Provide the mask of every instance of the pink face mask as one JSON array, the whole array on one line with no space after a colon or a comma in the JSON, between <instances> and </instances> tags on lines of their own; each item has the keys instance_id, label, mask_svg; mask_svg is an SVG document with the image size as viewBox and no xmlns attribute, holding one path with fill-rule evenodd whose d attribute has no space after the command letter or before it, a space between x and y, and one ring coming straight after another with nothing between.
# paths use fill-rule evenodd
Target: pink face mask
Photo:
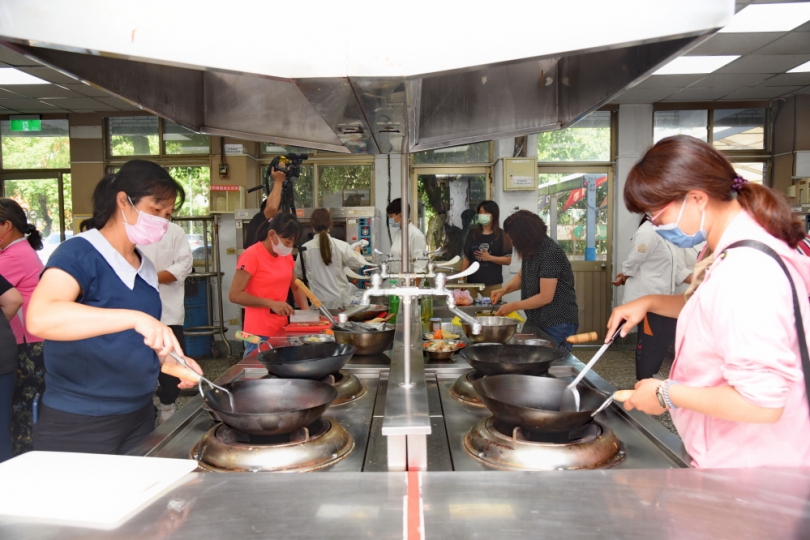
<instances>
[{"instance_id":1,"label":"pink face mask","mask_svg":"<svg viewBox=\"0 0 810 540\"><path fill-rule=\"evenodd\" d=\"M123 211L122 214L124 218L126 234L129 240L137 245L146 245L159 242L168 229L169 221L166 219L139 211L128 197L129 202L138 213L138 221L133 225L129 224Z\"/></svg>"}]
</instances>

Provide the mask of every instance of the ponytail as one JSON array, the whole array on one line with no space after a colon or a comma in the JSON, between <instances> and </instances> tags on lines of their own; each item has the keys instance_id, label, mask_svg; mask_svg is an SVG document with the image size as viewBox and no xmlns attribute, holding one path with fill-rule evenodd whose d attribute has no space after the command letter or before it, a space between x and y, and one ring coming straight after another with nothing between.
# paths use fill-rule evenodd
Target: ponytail
<instances>
[{"instance_id":1,"label":"ponytail","mask_svg":"<svg viewBox=\"0 0 810 540\"><path fill-rule=\"evenodd\" d=\"M332 261L331 244L329 236L326 230L321 230L318 235L319 239L319 245L321 257L323 262L326 266L330 265Z\"/></svg>"},{"instance_id":2,"label":"ponytail","mask_svg":"<svg viewBox=\"0 0 810 540\"><path fill-rule=\"evenodd\" d=\"M10 221L15 230L27 237L27 240L32 249L38 251L42 249L43 245L41 233L37 230L36 226L28 222L27 217L22 208L14 199L3 197L0 200L0 222Z\"/></svg>"},{"instance_id":3,"label":"ponytail","mask_svg":"<svg viewBox=\"0 0 810 540\"><path fill-rule=\"evenodd\" d=\"M323 262L327 267L332 263L332 257L331 242L329 236L328 231L332 226L332 221L331 214L327 208L318 208L312 212L310 223L314 231L318 232L320 254Z\"/></svg>"},{"instance_id":4,"label":"ponytail","mask_svg":"<svg viewBox=\"0 0 810 540\"><path fill-rule=\"evenodd\" d=\"M745 182L738 189L737 199L740 205L771 235L784 241L794 250L805 237L804 228L800 221L794 218L787 200L770 189L761 185Z\"/></svg>"}]
</instances>

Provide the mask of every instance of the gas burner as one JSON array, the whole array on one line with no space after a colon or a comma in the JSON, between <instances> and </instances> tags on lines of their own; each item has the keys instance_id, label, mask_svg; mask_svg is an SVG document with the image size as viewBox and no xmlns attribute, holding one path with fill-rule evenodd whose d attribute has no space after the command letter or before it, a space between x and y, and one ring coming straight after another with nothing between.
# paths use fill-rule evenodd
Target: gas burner
<instances>
[{"instance_id":1,"label":"gas burner","mask_svg":"<svg viewBox=\"0 0 810 540\"><path fill-rule=\"evenodd\" d=\"M451 396L464 403L478 407L484 407L483 403L473 386L473 382L485 376L481 373L475 370L471 370L458 378L453 384L449 391ZM544 373L541 377L555 378L551 373Z\"/></svg>"},{"instance_id":2,"label":"gas burner","mask_svg":"<svg viewBox=\"0 0 810 540\"><path fill-rule=\"evenodd\" d=\"M198 461L200 468L213 472L307 472L330 466L346 457L354 448L354 439L338 422L322 417L311 424L292 433L278 436L259 437L243 433L220 423L210 429L194 447L191 452L191 458Z\"/></svg>"},{"instance_id":3,"label":"gas burner","mask_svg":"<svg viewBox=\"0 0 810 540\"><path fill-rule=\"evenodd\" d=\"M334 374L331 374L320 380L335 387L338 392L338 397L332 402L331 406L335 406L354 401L365 394L366 390L362 383L357 376L345 370L342 370ZM275 375L269 374L262 378L277 378Z\"/></svg>"},{"instance_id":4,"label":"gas burner","mask_svg":"<svg viewBox=\"0 0 810 540\"><path fill-rule=\"evenodd\" d=\"M626 456L626 451L612 430L597 422L593 422L579 429L569 433L527 432L516 427L507 426L497 421L492 416L478 421L465 436L463 442L465 450L476 459L492 467L507 470L565 470L611 468L622 462Z\"/></svg>"}]
</instances>

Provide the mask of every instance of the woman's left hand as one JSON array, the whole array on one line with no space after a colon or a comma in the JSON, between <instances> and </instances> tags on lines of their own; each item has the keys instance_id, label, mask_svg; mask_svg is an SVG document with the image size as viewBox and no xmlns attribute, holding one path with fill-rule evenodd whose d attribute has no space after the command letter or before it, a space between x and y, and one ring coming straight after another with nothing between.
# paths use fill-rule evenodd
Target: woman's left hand
<instances>
[{"instance_id":1,"label":"woman's left hand","mask_svg":"<svg viewBox=\"0 0 810 540\"><path fill-rule=\"evenodd\" d=\"M204 374L201 367L192 359L184 355L183 358L188 368L200 375ZM167 362L176 364L180 364L172 357L168 355L160 358L161 370L165 373L169 372L163 368ZM177 388L186 389L195 387L198 383L181 378Z\"/></svg>"},{"instance_id":2,"label":"woman's left hand","mask_svg":"<svg viewBox=\"0 0 810 540\"><path fill-rule=\"evenodd\" d=\"M501 306L496 313L495 316L506 316L518 310L517 302L510 302Z\"/></svg>"},{"instance_id":3,"label":"woman's left hand","mask_svg":"<svg viewBox=\"0 0 810 540\"><path fill-rule=\"evenodd\" d=\"M487 250L487 252L481 251L477 251L473 253L477 259L481 261L492 261L494 258L493 254L492 256Z\"/></svg>"},{"instance_id":4,"label":"woman's left hand","mask_svg":"<svg viewBox=\"0 0 810 540\"><path fill-rule=\"evenodd\" d=\"M636 383L634 393L628 400L624 402L624 408L627 410L637 409L647 414L654 415L660 415L667 411L660 406L656 393L657 388L665 383L663 381L651 378L642 380Z\"/></svg>"}]
</instances>

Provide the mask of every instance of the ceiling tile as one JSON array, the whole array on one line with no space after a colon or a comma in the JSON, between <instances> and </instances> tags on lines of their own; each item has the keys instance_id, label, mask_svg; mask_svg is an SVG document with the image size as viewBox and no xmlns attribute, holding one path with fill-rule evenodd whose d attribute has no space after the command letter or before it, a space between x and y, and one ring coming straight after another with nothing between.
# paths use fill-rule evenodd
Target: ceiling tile
<instances>
[{"instance_id":1,"label":"ceiling tile","mask_svg":"<svg viewBox=\"0 0 810 540\"><path fill-rule=\"evenodd\" d=\"M769 99L792 93L802 87L799 86L784 86L778 87L768 86L760 85L750 87L738 90L724 97L723 99Z\"/></svg>"},{"instance_id":2,"label":"ceiling tile","mask_svg":"<svg viewBox=\"0 0 810 540\"><path fill-rule=\"evenodd\" d=\"M706 76L698 82L693 85L693 87L708 88L728 87L739 88L756 84L773 75L767 73L757 74L728 74L714 73Z\"/></svg>"},{"instance_id":3,"label":"ceiling tile","mask_svg":"<svg viewBox=\"0 0 810 540\"><path fill-rule=\"evenodd\" d=\"M797 54L793 55L753 55L745 56L719 69L716 73L744 73L748 74L767 73L782 73L806 62L810 60L810 54Z\"/></svg>"},{"instance_id":4,"label":"ceiling tile","mask_svg":"<svg viewBox=\"0 0 810 540\"><path fill-rule=\"evenodd\" d=\"M12 66L40 66L42 65L4 46L0 45L0 62L6 63Z\"/></svg>"},{"instance_id":5,"label":"ceiling tile","mask_svg":"<svg viewBox=\"0 0 810 540\"><path fill-rule=\"evenodd\" d=\"M77 93L85 96L94 97L109 97L112 95L105 91L92 86L81 83L74 81L74 84L63 84L63 86Z\"/></svg>"},{"instance_id":6,"label":"ceiling tile","mask_svg":"<svg viewBox=\"0 0 810 540\"><path fill-rule=\"evenodd\" d=\"M76 110L93 110L102 105L106 105L107 104L102 104L94 99L89 97L78 97L76 98L63 98L43 99L43 101L61 108Z\"/></svg>"},{"instance_id":7,"label":"ceiling tile","mask_svg":"<svg viewBox=\"0 0 810 540\"><path fill-rule=\"evenodd\" d=\"M801 88L793 92L793 94L810 94L810 86L806 86L806 87Z\"/></svg>"},{"instance_id":8,"label":"ceiling tile","mask_svg":"<svg viewBox=\"0 0 810 540\"><path fill-rule=\"evenodd\" d=\"M106 98L98 98L98 100L106 104L113 106L118 109L125 110L140 110L140 108L125 101L114 97L108 97Z\"/></svg>"},{"instance_id":9,"label":"ceiling tile","mask_svg":"<svg viewBox=\"0 0 810 540\"><path fill-rule=\"evenodd\" d=\"M64 110L58 107L34 99L16 98L11 99L0 99L0 106L22 112L34 112L38 113L57 112L64 112Z\"/></svg>"},{"instance_id":10,"label":"ceiling tile","mask_svg":"<svg viewBox=\"0 0 810 540\"><path fill-rule=\"evenodd\" d=\"M749 54L766 45L786 35L786 33L780 32L773 33L720 33L716 34L708 40L697 47L689 51L686 55L742 55Z\"/></svg>"},{"instance_id":11,"label":"ceiling tile","mask_svg":"<svg viewBox=\"0 0 810 540\"><path fill-rule=\"evenodd\" d=\"M756 54L805 54L810 53L810 33L806 32L792 32L768 44L761 48L756 50Z\"/></svg>"},{"instance_id":12,"label":"ceiling tile","mask_svg":"<svg viewBox=\"0 0 810 540\"><path fill-rule=\"evenodd\" d=\"M810 72L804 73L787 73L775 75L767 79L762 83L766 86L785 86L806 85L810 85Z\"/></svg>"},{"instance_id":13,"label":"ceiling tile","mask_svg":"<svg viewBox=\"0 0 810 540\"><path fill-rule=\"evenodd\" d=\"M610 101L613 103L651 103L660 101L677 92L677 88L663 88L643 89L631 88Z\"/></svg>"},{"instance_id":14,"label":"ceiling tile","mask_svg":"<svg viewBox=\"0 0 810 540\"><path fill-rule=\"evenodd\" d=\"M808 22L792 30L792 32L810 32L810 21L808 21Z\"/></svg>"},{"instance_id":15,"label":"ceiling tile","mask_svg":"<svg viewBox=\"0 0 810 540\"><path fill-rule=\"evenodd\" d=\"M740 87L730 87L696 88L690 87L684 89L677 93L668 97L665 101L708 101L720 99L729 94L738 90Z\"/></svg>"},{"instance_id":16,"label":"ceiling tile","mask_svg":"<svg viewBox=\"0 0 810 540\"><path fill-rule=\"evenodd\" d=\"M675 88L677 89L684 88L699 81L707 75L702 74L694 75L653 75L644 80L632 88L636 89L667 88Z\"/></svg>"},{"instance_id":17,"label":"ceiling tile","mask_svg":"<svg viewBox=\"0 0 810 540\"><path fill-rule=\"evenodd\" d=\"M48 85L14 85L0 86L0 88L23 97L36 98L76 97L83 97L82 95L53 84Z\"/></svg>"},{"instance_id":18,"label":"ceiling tile","mask_svg":"<svg viewBox=\"0 0 810 540\"><path fill-rule=\"evenodd\" d=\"M40 67L21 67L20 70L30 74L46 81L59 84L72 83L76 83L77 80L67 76L53 69L42 66Z\"/></svg>"}]
</instances>

